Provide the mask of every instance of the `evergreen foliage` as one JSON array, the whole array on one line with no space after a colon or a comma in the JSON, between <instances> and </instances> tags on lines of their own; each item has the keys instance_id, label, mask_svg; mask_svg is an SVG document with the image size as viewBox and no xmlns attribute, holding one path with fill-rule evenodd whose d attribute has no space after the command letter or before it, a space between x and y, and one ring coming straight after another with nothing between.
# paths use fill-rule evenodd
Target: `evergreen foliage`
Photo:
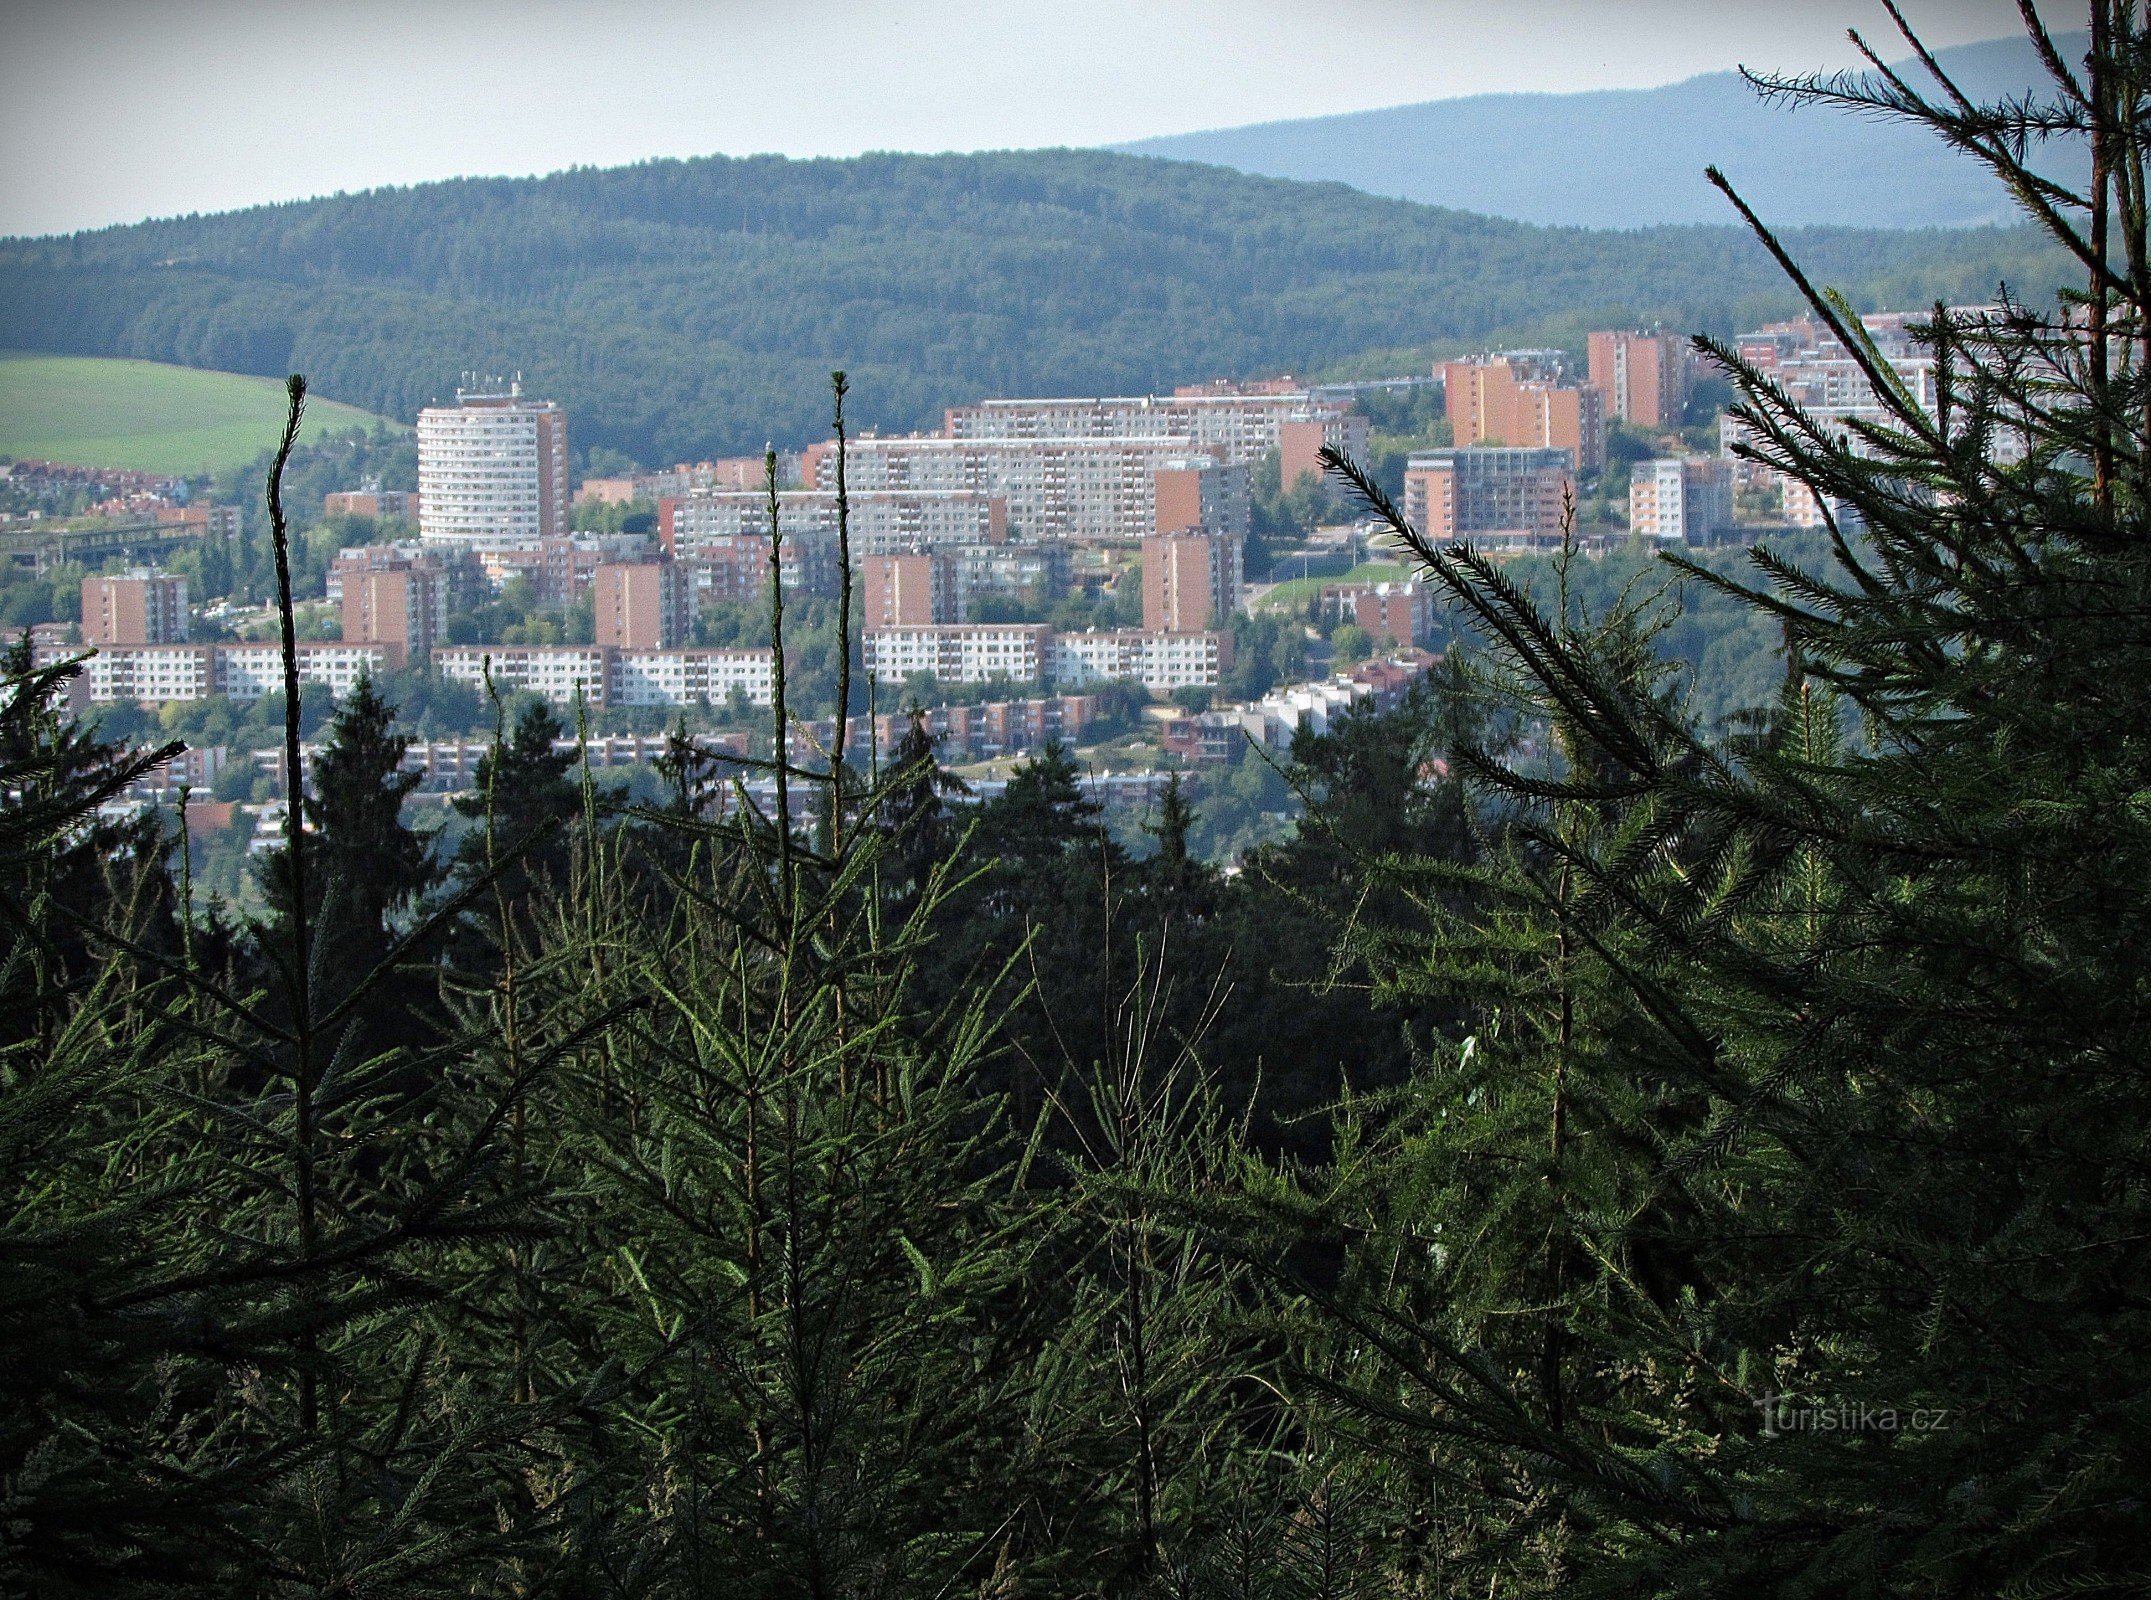
<instances>
[{"instance_id":1,"label":"evergreen foliage","mask_svg":"<svg viewBox=\"0 0 2151 1600\"><path fill-rule=\"evenodd\" d=\"M1467 1006L1394 1119L1309 1214L1349 1229L1351 1265L1326 1304L1380 1359L1331 1390L1374 1436L1424 1459L1428 1492L1469 1508L1458 1548L1506 1592L1904 1594L2127 1592L2143 1586L2138 1297L2143 1195L2129 1174L2147 1114L2134 1024L2146 973L2135 939L2138 830L2121 799L2145 785L2140 738L2111 689L2142 680L2145 334L2145 209L2132 179L2150 51L2134 8L2101 4L2084 75L2056 63L2053 103L1974 108L1938 77L1933 101L1893 77L1772 86L1924 122L1988 162L2086 268L2087 288L2046 315L2012 299L1991 315L1935 312L1925 334L1942 374L1930 414L1875 355L1844 306L1785 263L1885 397L1885 423L1826 431L1723 347L1704 345L1737 383L1754 454L1833 497L1834 563L1816 576L1758 550L1752 586L1711 577L1786 629L1792 661L1780 700L1755 733L1728 746L1700 734L1640 649L1648 607L1588 618L1528 597L1468 547L1428 547L1347 462L1335 463L1488 634L1484 690L1547 741L1535 762L1468 740L1455 753L1499 850L1462 876L1392 854L1377 873L1417 916L1358 939L1383 987ZM2067 194L2025 175L2021 136L2081 128L2098 154L2093 193Z\"/></svg>"}]
</instances>

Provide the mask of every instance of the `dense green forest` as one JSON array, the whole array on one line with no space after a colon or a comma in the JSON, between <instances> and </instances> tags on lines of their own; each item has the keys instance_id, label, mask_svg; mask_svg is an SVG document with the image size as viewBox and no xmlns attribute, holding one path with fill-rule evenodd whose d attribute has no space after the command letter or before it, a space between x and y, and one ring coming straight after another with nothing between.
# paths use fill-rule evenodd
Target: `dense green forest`
<instances>
[{"instance_id":1,"label":"dense green forest","mask_svg":"<svg viewBox=\"0 0 2151 1600\"><path fill-rule=\"evenodd\" d=\"M1853 437L1821 428L1720 346L1757 451L1864 525L1817 560L1685 570L1782 639L1776 679L1747 715L1701 724L1660 647L1669 604L1557 560L1525 589L1467 545L1430 546L1359 463L1328 464L1476 629L1419 693L1296 742L1285 772L1309 824L1226 877L1195 859L1196 810L1170 789L1140 857L1113 841L1056 746L971 806L919 722L890 762L839 749L754 767L675 740L640 800L588 771L545 706L503 707L449 849L411 831L399 708L370 685L335 709L250 918L201 893L168 826L101 806L172 750L105 742L66 713L71 664L0 663L0 1475L0 1588L42 1596L450 1596L1302 1600L2142 1595L2150 1586L2151 1138L2151 735L2151 205L2128 180L2050 199L2045 225L2083 266L2082 293L2001 319L1938 312L1923 334L1947 378L1932 412L1884 381L1885 419ZM1973 150L2023 194L2014 119L2078 123L2125 175L2151 145L2151 37L2134 6L2100 0L2081 78L2058 66L2050 111L1881 100ZM278 507L304 380L268 484L280 623L291 634L291 548ZM1809 303L1858 352L1857 324L1819 291ZM789 618L777 584L765 620L780 664ZM307 708L288 701L282 735L294 769Z\"/></svg>"},{"instance_id":2,"label":"dense green forest","mask_svg":"<svg viewBox=\"0 0 2151 1600\"><path fill-rule=\"evenodd\" d=\"M575 439L655 464L818 437L818 375L840 364L858 381L863 424L903 429L937 425L943 407L995 394L1139 392L1212 377L1317 371L1379 349L1417 366L1435 349L1576 336L1588 327L1649 320L1721 333L1799 308L1765 252L1740 228L1549 229L1196 165L1088 151L802 160L715 157L522 180L463 180L0 245L0 347L139 357L252 373L308 372L323 393L402 419L454 388L461 369L523 373L527 387L568 405ZM1813 272L1867 306L1986 299L1999 281L2042 295L2055 283L2060 257L2033 231L1813 230L1789 236Z\"/></svg>"}]
</instances>

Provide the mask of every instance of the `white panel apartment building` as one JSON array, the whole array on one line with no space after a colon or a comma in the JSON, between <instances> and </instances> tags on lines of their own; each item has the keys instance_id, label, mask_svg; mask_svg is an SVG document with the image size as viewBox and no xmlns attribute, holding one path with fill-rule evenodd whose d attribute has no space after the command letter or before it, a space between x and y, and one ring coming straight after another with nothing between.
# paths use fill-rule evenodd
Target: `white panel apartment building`
<instances>
[{"instance_id":1,"label":"white panel apartment building","mask_svg":"<svg viewBox=\"0 0 2151 1600\"><path fill-rule=\"evenodd\" d=\"M432 658L435 669L442 677L484 690L489 664L493 684L503 693L530 692L559 705L574 704L579 690L586 705L605 705L608 650L594 646L530 646L464 645L436 648Z\"/></svg>"},{"instance_id":2,"label":"white panel apartment building","mask_svg":"<svg viewBox=\"0 0 2151 1600\"><path fill-rule=\"evenodd\" d=\"M1138 681L1153 694L1164 694L1181 687L1211 687L1218 683L1228 657L1227 637L1216 632L1152 632L1129 630L1108 632L1061 633L1054 636L1051 655L1053 684L1062 691L1122 678Z\"/></svg>"},{"instance_id":3,"label":"white panel apartment building","mask_svg":"<svg viewBox=\"0 0 2151 1600\"><path fill-rule=\"evenodd\" d=\"M1226 637L1215 632L1173 633L1135 631L1060 633L1041 625L993 624L944 624L872 630L863 636L866 668L885 684L925 673L945 683L983 683L1001 679L1025 684L1050 680L1061 690L1121 679L1134 679L1156 694L1187 686L1216 685L1230 655Z\"/></svg>"},{"instance_id":4,"label":"white panel apartment building","mask_svg":"<svg viewBox=\"0 0 2151 1600\"><path fill-rule=\"evenodd\" d=\"M1015 682L1038 683L1047 669L1054 634L1048 626L1028 624L947 624L910 626L870 631L862 635L865 669L884 684L900 681L924 673L946 683L986 683L1002 678Z\"/></svg>"},{"instance_id":5,"label":"white panel apartment building","mask_svg":"<svg viewBox=\"0 0 2151 1600\"><path fill-rule=\"evenodd\" d=\"M613 652L607 704L625 707L680 707L704 704L723 707L737 694L756 706L770 706L774 699L774 678L769 651L758 649L680 648L676 649L621 649Z\"/></svg>"},{"instance_id":6,"label":"white panel apartment building","mask_svg":"<svg viewBox=\"0 0 2151 1600\"><path fill-rule=\"evenodd\" d=\"M92 704L161 704L176 701L194 701L220 695L245 703L284 692L283 664L279 645L270 643L102 646L90 657L81 681ZM296 647L301 684L326 690L333 701L346 697L362 677L382 675L390 669L390 650L380 645L303 642ZM55 661L72 652L62 651L51 659Z\"/></svg>"},{"instance_id":7,"label":"white panel apartment building","mask_svg":"<svg viewBox=\"0 0 2151 1600\"><path fill-rule=\"evenodd\" d=\"M568 532L569 491L566 416L555 402L524 399L517 383L504 389L457 390L457 405L423 408L417 421L420 534L425 541L535 540Z\"/></svg>"},{"instance_id":8,"label":"white panel apartment building","mask_svg":"<svg viewBox=\"0 0 2151 1600\"><path fill-rule=\"evenodd\" d=\"M1365 450L1368 420L1340 402L1317 400L1304 391L1273 394L1206 394L1162 396L993 399L947 411L944 431L950 438L973 440L1043 440L1084 438L1181 439L1184 449L1212 453L1226 463L1250 467L1279 445L1287 423L1321 423L1324 445L1356 455Z\"/></svg>"},{"instance_id":9,"label":"white panel apartment building","mask_svg":"<svg viewBox=\"0 0 2151 1600\"><path fill-rule=\"evenodd\" d=\"M1739 356L1782 388L1793 402L1825 426L1864 422L1886 427L1897 425L1858 362L1821 320L1805 317L1740 335L1735 343ZM1866 314L1860 320L1880 355L1919 408L1931 416L1938 402L1935 363L1931 350L1912 336L1911 325L1930 319L1931 312ZM1821 525L1821 509L1806 486L1785 481L1787 518L1798 525ZM1992 458L2004 464L2022 460L2027 446L2020 431L2003 425L1993 433ZM1770 468L1743 460L1738 464L1739 481L1759 488L1779 483L1779 475ZM1749 435L1745 426L1729 414L1720 419L1720 448L1726 452ZM2000 314L1992 307L1958 306L1949 308L1955 317L1976 322Z\"/></svg>"},{"instance_id":10,"label":"white panel apartment building","mask_svg":"<svg viewBox=\"0 0 2151 1600\"><path fill-rule=\"evenodd\" d=\"M1130 542L1155 531L1157 472L1198 466L1210 472L1244 476L1247 469L1195 453L1186 436L979 440L937 437L868 437L851 441L847 454L847 484L862 490L918 489L973 492L1006 499L1008 535L1021 540L1063 539ZM816 457L817 487L833 490L836 464L833 451ZM1224 501L1244 505L1244 490Z\"/></svg>"},{"instance_id":11,"label":"white panel apartment building","mask_svg":"<svg viewBox=\"0 0 2151 1600\"><path fill-rule=\"evenodd\" d=\"M768 652L758 649L691 648L627 648L588 646L467 646L437 648L432 659L441 676L483 689L488 658L494 684L503 692L530 692L561 706L573 705L579 695L590 706L686 707L700 704L723 705L739 692L752 704L767 706L773 702L774 679Z\"/></svg>"},{"instance_id":12,"label":"white panel apartment building","mask_svg":"<svg viewBox=\"0 0 2151 1600\"><path fill-rule=\"evenodd\" d=\"M1001 542L1008 532L1006 501L974 490L861 489L848 485L850 542L854 557L909 553L932 548ZM767 493L753 490L714 490L661 502L660 517L666 543L677 550L699 539L751 536L768 538ZM832 488L779 491L778 528L783 537L822 537L833 541L839 532L836 496Z\"/></svg>"}]
</instances>

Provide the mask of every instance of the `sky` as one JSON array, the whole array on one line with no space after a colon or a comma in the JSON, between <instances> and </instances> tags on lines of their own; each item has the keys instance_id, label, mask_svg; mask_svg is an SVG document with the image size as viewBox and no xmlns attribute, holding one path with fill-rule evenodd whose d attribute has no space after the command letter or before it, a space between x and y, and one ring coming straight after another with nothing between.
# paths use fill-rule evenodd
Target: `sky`
<instances>
[{"instance_id":1,"label":"sky","mask_svg":"<svg viewBox=\"0 0 2151 1600\"><path fill-rule=\"evenodd\" d=\"M1877 0L916 0L70 0L0 0L0 235L42 234L462 175L521 175L671 156L773 152L796 156L1083 145L1497 91L1647 87L1737 65L1789 72L1855 64L1844 30L1854 25L1899 48ZM1905 0L1905 10L1930 44L1944 46L2017 32L2014 0ZM2056 27L2074 25L2074 6L2043 7Z\"/></svg>"}]
</instances>

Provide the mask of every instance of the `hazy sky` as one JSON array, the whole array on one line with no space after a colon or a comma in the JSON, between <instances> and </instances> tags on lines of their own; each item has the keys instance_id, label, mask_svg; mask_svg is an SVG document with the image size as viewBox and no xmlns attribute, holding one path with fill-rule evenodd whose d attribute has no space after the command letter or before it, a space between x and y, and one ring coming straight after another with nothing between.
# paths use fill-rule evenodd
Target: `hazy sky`
<instances>
[{"instance_id":1,"label":"hazy sky","mask_svg":"<svg viewBox=\"0 0 2151 1600\"><path fill-rule=\"evenodd\" d=\"M848 155L873 148L929 151L1088 144L1491 91L1650 86L1741 63L1781 71L1850 64L1845 27L1889 33L1876 0L940 0L78 0L0 0L0 234L43 233L463 174L520 174L716 152ZM1936 46L2015 32L2012 0L1904 0L1913 22ZM2074 25L2074 5L2041 6L2057 26Z\"/></svg>"}]
</instances>

